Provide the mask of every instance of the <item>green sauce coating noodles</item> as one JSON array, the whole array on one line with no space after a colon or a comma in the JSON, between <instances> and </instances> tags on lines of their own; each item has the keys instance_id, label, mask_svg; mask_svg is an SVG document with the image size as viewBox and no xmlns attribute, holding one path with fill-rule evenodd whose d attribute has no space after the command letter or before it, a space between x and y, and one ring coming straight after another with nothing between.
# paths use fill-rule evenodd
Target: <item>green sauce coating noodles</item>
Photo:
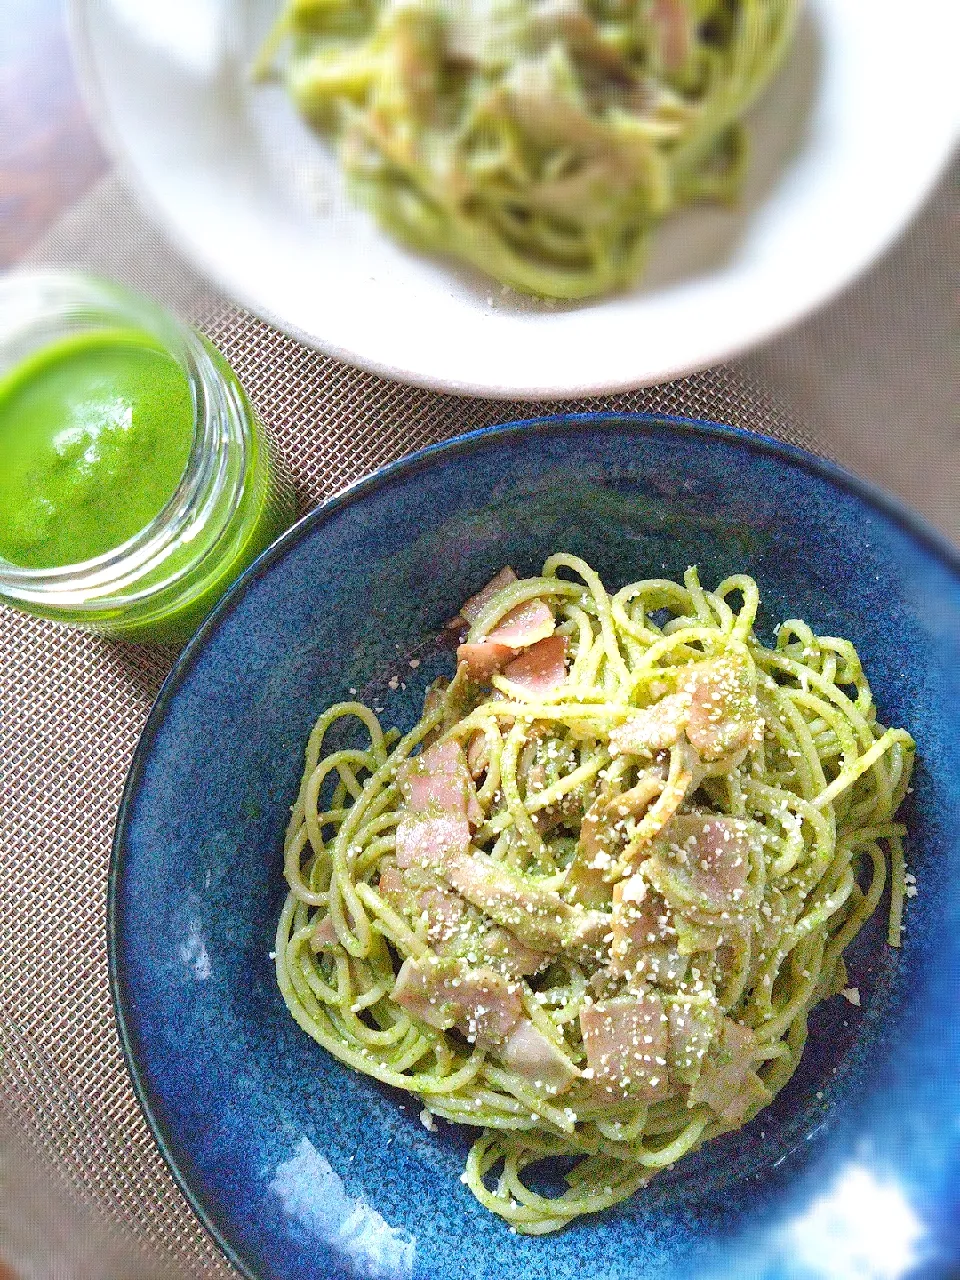
<instances>
[{"instance_id":1,"label":"green sauce coating noodles","mask_svg":"<svg viewBox=\"0 0 960 1280\"><path fill-rule=\"evenodd\" d=\"M697 200L733 201L741 187L746 146L742 117L780 64L794 29L800 0L389 0L289 0L258 61L258 74L267 75L281 50L285 83L301 115L339 141L339 156L355 194L387 230L414 248L456 256L520 292L575 301L633 285L642 270L651 232L666 215Z\"/></svg>"},{"instance_id":2,"label":"green sauce coating noodles","mask_svg":"<svg viewBox=\"0 0 960 1280\"><path fill-rule=\"evenodd\" d=\"M877 907L892 866L890 943L899 946L904 893L904 828L893 819L909 785L915 743L907 732L879 725L871 691L853 644L788 620L769 649L753 633L760 595L751 577L735 575L708 592L691 568L682 581L640 580L611 595L587 564L560 553L529 580L500 576L492 592L463 606L471 621L455 681L428 690L423 717L409 733L384 732L373 712L355 701L331 706L315 724L285 842L286 901L277 930L276 971L282 995L298 1024L340 1062L419 1097L431 1115L479 1128L462 1180L479 1201L523 1233L541 1234L629 1197L658 1172L716 1135L748 1122L789 1080L801 1059L811 1007L848 986L843 951ZM574 1158L561 1195L534 1189L537 1163L552 1157ZM469 677L474 663L512 626L515 638L486 680ZM328 749L330 730L359 719L366 746ZM630 912L650 909L639 935Z\"/></svg>"}]
</instances>

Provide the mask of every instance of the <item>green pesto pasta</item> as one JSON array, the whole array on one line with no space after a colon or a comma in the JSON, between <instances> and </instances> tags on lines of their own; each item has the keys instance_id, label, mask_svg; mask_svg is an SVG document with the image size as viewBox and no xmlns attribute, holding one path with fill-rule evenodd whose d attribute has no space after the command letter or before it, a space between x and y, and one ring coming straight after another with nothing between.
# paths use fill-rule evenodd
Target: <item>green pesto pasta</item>
<instances>
[{"instance_id":1,"label":"green pesto pasta","mask_svg":"<svg viewBox=\"0 0 960 1280\"><path fill-rule=\"evenodd\" d=\"M904 828L894 818L909 784L915 743L905 730L879 725L871 691L854 646L795 620L782 623L770 649L753 632L760 596L752 578L734 575L709 592L691 568L682 581L639 580L610 595L588 564L559 553L535 577L520 579L508 568L463 605L456 676L430 686L421 719L409 733L384 732L374 712L354 701L329 707L312 731L285 842L286 900L277 931L276 978L299 1026L342 1063L419 1097L428 1113L478 1130L462 1180L481 1203L523 1233L542 1234L630 1197L652 1177L709 1139L748 1122L784 1087L800 1061L812 1006L849 986L842 953L877 907L891 874L890 944L899 945L904 892ZM572 1162L559 1195L537 1183L537 1165L555 1156ZM364 746L327 749L330 728L351 717L360 722Z\"/></svg>"},{"instance_id":2,"label":"green pesto pasta","mask_svg":"<svg viewBox=\"0 0 960 1280\"><path fill-rule=\"evenodd\" d=\"M307 120L337 139L340 159L354 193L388 231L416 249L453 255L522 293L569 300L589 298L632 285L641 274L651 232L670 212L698 200L733 201L739 190L745 162L743 115L777 68L794 32L798 0L289 0L257 64L264 75L278 63L295 106Z\"/></svg>"}]
</instances>

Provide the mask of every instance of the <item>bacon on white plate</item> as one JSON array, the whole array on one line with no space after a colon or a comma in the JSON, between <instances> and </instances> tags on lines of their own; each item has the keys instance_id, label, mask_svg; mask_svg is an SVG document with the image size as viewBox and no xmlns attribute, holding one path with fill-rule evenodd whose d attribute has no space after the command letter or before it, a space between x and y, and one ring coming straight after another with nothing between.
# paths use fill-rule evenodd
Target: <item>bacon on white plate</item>
<instances>
[{"instance_id":1,"label":"bacon on white plate","mask_svg":"<svg viewBox=\"0 0 960 1280\"><path fill-rule=\"evenodd\" d=\"M537 642L507 664L503 670L504 677L530 693L546 694L561 686L566 679L566 657L568 642L566 637L553 634Z\"/></svg>"},{"instance_id":2,"label":"bacon on white plate","mask_svg":"<svg viewBox=\"0 0 960 1280\"><path fill-rule=\"evenodd\" d=\"M650 12L651 19L658 33L660 58L664 68L669 71L676 71L683 67L689 55L692 44L691 24L687 6L683 0L652 0Z\"/></svg>"},{"instance_id":3,"label":"bacon on white plate","mask_svg":"<svg viewBox=\"0 0 960 1280\"><path fill-rule=\"evenodd\" d=\"M633 994L585 1004L578 1015L589 1067L594 1081L616 1094L651 1102L671 1092L667 1059L669 1044L668 1019L660 999L654 992L643 991Z\"/></svg>"}]
</instances>

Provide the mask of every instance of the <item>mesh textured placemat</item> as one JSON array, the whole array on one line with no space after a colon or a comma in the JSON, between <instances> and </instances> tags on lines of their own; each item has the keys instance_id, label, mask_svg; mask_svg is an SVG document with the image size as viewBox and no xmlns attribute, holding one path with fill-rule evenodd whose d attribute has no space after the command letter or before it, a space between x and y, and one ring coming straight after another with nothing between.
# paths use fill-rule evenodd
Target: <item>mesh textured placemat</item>
<instances>
[{"instance_id":1,"label":"mesh textured placemat","mask_svg":"<svg viewBox=\"0 0 960 1280\"><path fill-rule=\"evenodd\" d=\"M4 1061L0 1095L0 1122L8 1136L0 1145L0 1178L7 1177L0 1209L0 1249L26 1277L91 1280L107 1276L232 1275L172 1182L139 1111L122 1061L107 989L105 946L105 889L111 834L126 769L150 704L173 658L166 650L127 647L0 609L0 1052ZM181 265L172 250L148 227L114 181L107 183L38 254L43 261L92 267L146 288L194 315L238 371L296 479L302 508L307 508L376 466L463 430L569 406L456 399L389 383L316 354L217 298ZM648 390L581 403L575 407L653 409L732 422L812 447L813 443L766 391L730 367Z\"/></svg>"}]
</instances>

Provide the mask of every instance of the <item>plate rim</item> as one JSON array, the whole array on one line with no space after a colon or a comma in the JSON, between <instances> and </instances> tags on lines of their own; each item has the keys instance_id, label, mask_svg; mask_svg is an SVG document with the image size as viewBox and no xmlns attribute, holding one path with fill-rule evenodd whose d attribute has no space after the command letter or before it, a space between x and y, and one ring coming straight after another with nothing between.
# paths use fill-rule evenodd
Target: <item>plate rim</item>
<instances>
[{"instance_id":1,"label":"plate rim","mask_svg":"<svg viewBox=\"0 0 960 1280\"><path fill-rule=\"evenodd\" d=\"M700 349L682 359L675 357L661 368L577 381L529 383L450 377L422 368L410 369L314 333L277 313L268 303L220 268L200 242L191 239L176 216L159 201L134 150L127 146L108 107L87 18L98 0L66 0L67 25L82 97L101 140L126 186L132 191L144 216L161 230L188 266L227 300L309 348L358 369L395 382L434 392L475 398L529 401L575 399L618 393L667 382L742 357L787 334L832 304L890 252L914 223L952 163L960 141L960 116L944 124L951 140L918 183L909 201L876 241L822 291L788 313L762 324L754 324L734 340L719 334L713 343L700 342Z\"/></svg>"},{"instance_id":2,"label":"plate rim","mask_svg":"<svg viewBox=\"0 0 960 1280\"><path fill-rule=\"evenodd\" d=\"M942 564L960 588L960 548L901 499L839 464L794 444L746 428L672 414L605 411L549 414L476 429L426 447L392 461L343 488L304 514L256 559L231 586L178 655L159 690L141 730L126 775L114 825L107 878L106 927L108 989L124 1063L140 1111L170 1175L212 1241L246 1280L263 1280L256 1263L240 1252L219 1227L204 1191L193 1186L172 1150L176 1142L158 1116L154 1100L160 1101L138 1059L139 1032L134 1011L126 997L122 955L118 943L120 927L119 891L127 864L125 841L155 740L171 702L190 675L198 656L251 588L309 534L344 509L391 483L395 478L415 475L439 460L453 459L521 438L552 437L605 426L620 427L639 438L656 434L694 437L741 447L794 467L855 498L893 524Z\"/></svg>"}]
</instances>

